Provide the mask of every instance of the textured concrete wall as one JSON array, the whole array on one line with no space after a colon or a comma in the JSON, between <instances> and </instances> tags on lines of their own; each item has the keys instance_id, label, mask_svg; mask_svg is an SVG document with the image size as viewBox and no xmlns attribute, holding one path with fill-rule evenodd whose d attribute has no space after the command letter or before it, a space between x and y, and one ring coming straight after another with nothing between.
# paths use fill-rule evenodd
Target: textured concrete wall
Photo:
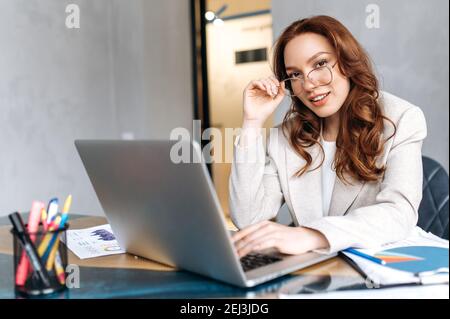
<instances>
[{"instance_id":1,"label":"textured concrete wall","mask_svg":"<svg viewBox=\"0 0 450 319\"><path fill-rule=\"evenodd\" d=\"M28 210L33 199L47 200L54 196L63 198L70 193L74 195L73 212L102 215L101 208L73 144L74 139L135 137L140 138L168 138L170 130L176 126L189 127L192 117L192 104L190 62L190 18L187 1L123 0L0 0L0 146L0 216L15 210ZM68 3L77 3L81 10L81 28L68 30L65 26L65 8ZM175 90L167 90L168 85L172 85Z\"/></svg>"}]
</instances>

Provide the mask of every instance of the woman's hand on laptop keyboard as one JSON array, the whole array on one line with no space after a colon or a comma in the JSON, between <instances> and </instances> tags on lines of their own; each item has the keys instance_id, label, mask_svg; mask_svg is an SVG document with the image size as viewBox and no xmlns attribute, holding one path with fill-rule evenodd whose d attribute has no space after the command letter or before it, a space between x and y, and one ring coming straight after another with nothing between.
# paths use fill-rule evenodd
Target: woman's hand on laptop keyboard
<instances>
[{"instance_id":1,"label":"woman's hand on laptop keyboard","mask_svg":"<svg viewBox=\"0 0 450 319\"><path fill-rule=\"evenodd\" d=\"M232 236L233 241L237 250L239 257L242 257L253 251L259 251L271 248L275 249L279 252L285 254L301 254L316 249L327 248L329 245L327 240L323 234L315 230L303 227L291 227L269 221L264 221L244 228Z\"/></svg>"}]
</instances>

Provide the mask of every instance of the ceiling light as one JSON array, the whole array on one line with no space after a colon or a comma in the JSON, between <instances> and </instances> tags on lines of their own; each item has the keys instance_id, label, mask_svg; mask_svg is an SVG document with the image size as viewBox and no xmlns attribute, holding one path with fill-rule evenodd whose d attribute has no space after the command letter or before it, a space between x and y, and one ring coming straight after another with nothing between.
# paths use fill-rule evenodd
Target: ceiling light
<instances>
[{"instance_id":1,"label":"ceiling light","mask_svg":"<svg viewBox=\"0 0 450 319\"><path fill-rule=\"evenodd\" d=\"M213 21L214 20L216 16L214 12L210 11L209 11L205 13L205 16L206 20L211 21Z\"/></svg>"}]
</instances>

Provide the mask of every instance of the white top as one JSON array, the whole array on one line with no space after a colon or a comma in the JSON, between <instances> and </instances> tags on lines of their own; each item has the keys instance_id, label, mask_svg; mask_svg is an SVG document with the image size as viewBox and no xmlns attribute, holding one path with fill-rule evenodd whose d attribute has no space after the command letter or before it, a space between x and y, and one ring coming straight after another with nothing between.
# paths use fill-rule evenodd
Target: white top
<instances>
[{"instance_id":1,"label":"white top","mask_svg":"<svg viewBox=\"0 0 450 319\"><path fill-rule=\"evenodd\" d=\"M336 150L336 145L335 141L326 141L322 138L321 140L325 155L325 157L322 168L322 195L323 217L328 215L333 190L336 176L335 170L332 167Z\"/></svg>"}]
</instances>

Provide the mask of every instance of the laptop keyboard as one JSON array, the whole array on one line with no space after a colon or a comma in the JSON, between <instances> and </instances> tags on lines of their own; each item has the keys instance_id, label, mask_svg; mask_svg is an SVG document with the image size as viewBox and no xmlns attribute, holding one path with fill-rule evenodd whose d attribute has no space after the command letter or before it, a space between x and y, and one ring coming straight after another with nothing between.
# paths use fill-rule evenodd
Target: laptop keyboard
<instances>
[{"instance_id":1,"label":"laptop keyboard","mask_svg":"<svg viewBox=\"0 0 450 319\"><path fill-rule=\"evenodd\" d=\"M282 260L282 258L276 256L258 253L249 253L240 259L244 272L245 272L276 262Z\"/></svg>"}]
</instances>

